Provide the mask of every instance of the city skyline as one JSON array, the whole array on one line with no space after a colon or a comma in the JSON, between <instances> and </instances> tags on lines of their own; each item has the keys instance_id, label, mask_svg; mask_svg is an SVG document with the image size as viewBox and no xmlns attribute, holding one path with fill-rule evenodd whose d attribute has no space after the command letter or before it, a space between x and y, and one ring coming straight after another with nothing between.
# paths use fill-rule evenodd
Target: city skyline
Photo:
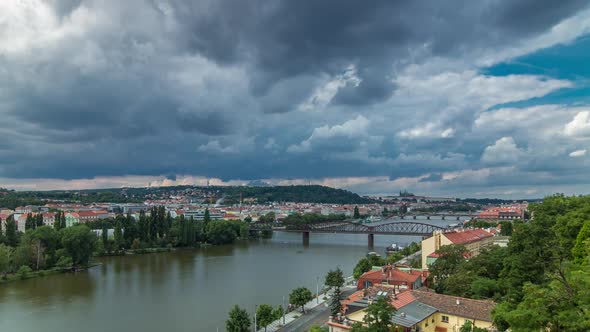
<instances>
[{"instance_id":1,"label":"city skyline","mask_svg":"<svg viewBox=\"0 0 590 332\"><path fill-rule=\"evenodd\" d=\"M405 4L377 1L370 6L354 1L293 2L280 1L265 5L255 1L71 1L1 1L0 7L0 106L0 187L24 190L115 188L125 186L201 184L242 185L259 179L274 185L312 183L350 190L363 195L394 193L403 190L436 196L522 198L539 198L552 193L588 194L590 117L587 56L590 50L590 5L584 1L562 1L558 7L550 1L488 1L472 3L415 1Z\"/></svg>"}]
</instances>

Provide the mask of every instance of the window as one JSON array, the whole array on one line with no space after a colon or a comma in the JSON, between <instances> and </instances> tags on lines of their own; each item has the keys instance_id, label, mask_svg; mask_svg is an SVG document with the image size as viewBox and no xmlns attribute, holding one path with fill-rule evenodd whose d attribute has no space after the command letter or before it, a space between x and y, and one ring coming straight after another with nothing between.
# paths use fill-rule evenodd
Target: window
<instances>
[{"instance_id":1,"label":"window","mask_svg":"<svg viewBox=\"0 0 590 332\"><path fill-rule=\"evenodd\" d=\"M449 317L447 316L442 316L441 318L442 322L447 323L449 322Z\"/></svg>"}]
</instances>

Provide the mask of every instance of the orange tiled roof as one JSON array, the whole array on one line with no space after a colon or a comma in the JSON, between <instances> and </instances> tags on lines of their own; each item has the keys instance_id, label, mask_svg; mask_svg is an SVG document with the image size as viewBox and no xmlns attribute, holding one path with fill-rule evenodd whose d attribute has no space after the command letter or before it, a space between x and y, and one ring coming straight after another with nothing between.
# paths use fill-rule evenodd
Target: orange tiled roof
<instances>
[{"instance_id":1,"label":"orange tiled roof","mask_svg":"<svg viewBox=\"0 0 590 332\"><path fill-rule=\"evenodd\" d=\"M411 291L407 290L396 295L390 302L395 308L399 310L399 309L412 302L416 300Z\"/></svg>"},{"instance_id":2,"label":"orange tiled roof","mask_svg":"<svg viewBox=\"0 0 590 332\"><path fill-rule=\"evenodd\" d=\"M468 230L465 230L449 232L442 234L455 244L466 244L474 242L479 241L485 238L492 237L492 234L482 229L472 229Z\"/></svg>"}]
</instances>

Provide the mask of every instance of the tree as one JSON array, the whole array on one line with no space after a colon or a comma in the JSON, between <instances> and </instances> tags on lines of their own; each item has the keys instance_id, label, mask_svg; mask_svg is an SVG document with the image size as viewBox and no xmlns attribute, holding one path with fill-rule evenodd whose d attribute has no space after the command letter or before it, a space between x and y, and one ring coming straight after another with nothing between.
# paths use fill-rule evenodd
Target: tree
<instances>
[{"instance_id":1,"label":"tree","mask_svg":"<svg viewBox=\"0 0 590 332\"><path fill-rule=\"evenodd\" d=\"M108 244L108 229L106 224L103 224L101 232L102 245L108 253L109 242Z\"/></svg>"},{"instance_id":2,"label":"tree","mask_svg":"<svg viewBox=\"0 0 590 332\"><path fill-rule=\"evenodd\" d=\"M11 257L13 252L13 248L9 246L2 244L0 244L0 272L4 277L10 271L11 267Z\"/></svg>"},{"instance_id":3,"label":"tree","mask_svg":"<svg viewBox=\"0 0 590 332\"><path fill-rule=\"evenodd\" d=\"M230 221L215 221L209 223L206 227L206 237L208 242L212 244L229 244L233 243L236 239L239 231L239 225Z\"/></svg>"},{"instance_id":4,"label":"tree","mask_svg":"<svg viewBox=\"0 0 590 332\"><path fill-rule=\"evenodd\" d=\"M383 258L376 256L370 256L366 258L363 258L358 262L353 271L353 275L354 279L359 279L362 274L368 271L370 271L373 266L382 266L386 264L386 262Z\"/></svg>"},{"instance_id":5,"label":"tree","mask_svg":"<svg viewBox=\"0 0 590 332\"><path fill-rule=\"evenodd\" d=\"M229 332L249 332L251 324L249 315L248 315L247 311L235 305L229 313L229 317L226 321L226 330Z\"/></svg>"},{"instance_id":6,"label":"tree","mask_svg":"<svg viewBox=\"0 0 590 332\"><path fill-rule=\"evenodd\" d=\"M264 223L274 223L276 219L276 216L274 212L268 212L268 213L259 217L259 222Z\"/></svg>"},{"instance_id":7,"label":"tree","mask_svg":"<svg viewBox=\"0 0 590 332\"><path fill-rule=\"evenodd\" d=\"M87 266L96 244L96 237L86 225L76 225L62 230L62 245L72 259L74 267Z\"/></svg>"},{"instance_id":8,"label":"tree","mask_svg":"<svg viewBox=\"0 0 590 332\"><path fill-rule=\"evenodd\" d=\"M338 289L342 287L343 286L345 281L344 277L343 272L338 266L335 270L331 270L326 274L325 279L325 285L329 287L334 289Z\"/></svg>"},{"instance_id":9,"label":"tree","mask_svg":"<svg viewBox=\"0 0 590 332\"><path fill-rule=\"evenodd\" d=\"M340 301L341 293L339 288L335 288L333 292L331 297L329 306L330 308L331 315L334 316L338 315L338 313L341 313L342 309L341 303Z\"/></svg>"},{"instance_id":10,"label":"tree","mask_svg":"<svg viewBox=\"0 0 590 332\"><path fill-rule=\"evenodd\" d=\"M589 248L590 250L590 221L586 221L578 234L577 234L575 243L572 249L572 255L576 263L581 264L584 262L585 258L590 255Z\"/></svg>"},{"instance_id":11,"label":"tree","mask_svg":"<svg viewBox=\"0 0 590 332\"><path fill-rule=\"evenodd\" d=\"M329 331L328 327L322 326L314 325L310 328L309 332L327 332Z\"/></svg>"},{"instance_id":12,"label":"tree","mask_svg":"<svg viewBox=\"0 0 590 332\"><path fill-rule=\"evenodd\" d=\"M211 221L210 212L208 208L205 209L205 210L203 219L204 223L209 223Z\"/></svg>"},{"instance_id":13,"label":"tree","mask_svg":"<svg viewBox=\"0 0 590 332\"><path fill-rule=\"evenodd\" d=\"M313 298L312 292L308 289L304 287L294 289L290 294L289 297L289 302L294 305L300 307L301 307L302 312L305 313L305 310L304 305L308 302L312 300Z\"/></svg>"},{"instance_id":14,"label":"tree","mask_svg":"<svg viewBox=\"0 0 590 332\"><path fill-rule=\"evenodd\" d=\"M459 330L459 332L486 332L489 330L482 328L475 327L472 321L468 320L466 320L464 324Z\"/></svg>"},{"instance_id":15,"label":"tree","mask_svg":"<svg viewBox=\"0 0 590 332\"><path fill-rule=\"evenodd\" d=\"M361 218L358 207L356 206L354 207L354 211L353 218L355 219L359 219Z\"/></svg>"},{"instance_id":16,"label":"tree","mask_svg":"<svg viewBox=\"0 0 590 332\"><path fill-rule=\"evenodd\" d=\"M115 226L114 233L115 249L118 251L122 248L124 244L124 240L122 231L121 222L119 221L117 221Z\"/></svg>"},{"instance_id":17,"label":"tree","mask_svg":"<svg viewBox=\"0 0 590 332\"><path fill-rule=\"evenodd\" d=\"M507 222L502 222L500 223L501 227L500 235L505 236L511 236L513 232L513 226L512 222L506 221Z\"/></svg>"},{"instance_id":18,"label":"tree","mask_svg":"<svg viewBox=\"0 0 590 332\"><path fill-rule=\"evenodd\" d=\"M364 319L368 326L376 331L388 331L392 316L396 310L389 302L386 296L379 296L377 300L372 303L367 307L366 312Z\"/></svg>"},{"instance_id":19,"label":"tree","mask_svg":"<svg viewBox=\"0 0 590 332\"><path fill-rule=\"evenodd\" d=\"M272 306L271 306L267 304L262 304L257 307L256 314L256 321L258 326L256 327L257 331L259 327L263 327L266 332L266 330L267 326L272 323L275 319Z\"/></svg>"},{"instance_id":20,"label":"tree","mask_svg":"<svg viewBox=\"0 0 590 332\"><path fill-rule=\"evenodd\" d=\"M466 250L464 246L460 245L445 245L435 252L439 256L436 261L429 266L429 282L434 285L434 288L437 293L444 293L447 287L446 282L449 277L459 270L460 266L465 262L464 258L466 254Z\"/></svg>"},{"instance_id":21,"label":"tree","mask_svg":"<svg viewBox=\"0 0 590 332\"><path fill-rule=\"evenodd\" d=\"M18 243L18 241L17 226L15 221L13 215L12 215L7 218L6 223L6 232L5 230L6 243L10 246L15 247Z\"/></svg>"}]
</instances>

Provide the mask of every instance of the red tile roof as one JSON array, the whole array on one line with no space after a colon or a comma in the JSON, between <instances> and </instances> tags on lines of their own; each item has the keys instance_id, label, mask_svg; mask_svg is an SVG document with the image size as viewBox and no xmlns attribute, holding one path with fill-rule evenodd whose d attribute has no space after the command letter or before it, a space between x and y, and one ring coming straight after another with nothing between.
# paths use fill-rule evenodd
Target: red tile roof
<instances>
[{"instance_id":1,"label":"red tile roof","mask_svg":"<svg viewBox=\"0 0 590 332\"><path fill-rule=\"evenodd\" d=\"M390 302L394 307L398 310L408 304L416 300L411 291L407 290L396 295Z\"/></svg>"},{"instance_id":2,"label":"red tile roof","mask_svg":"<svg viewBox=\"0 0 590 332\"><path fill-rule=\"evenodd\" d=\"M462 230L449 232L442 234L455 244L466 244L479 241L485 238L492 237L492 234L482 229L471 229L467 230Z\"/></svg>"}]
</instances>

